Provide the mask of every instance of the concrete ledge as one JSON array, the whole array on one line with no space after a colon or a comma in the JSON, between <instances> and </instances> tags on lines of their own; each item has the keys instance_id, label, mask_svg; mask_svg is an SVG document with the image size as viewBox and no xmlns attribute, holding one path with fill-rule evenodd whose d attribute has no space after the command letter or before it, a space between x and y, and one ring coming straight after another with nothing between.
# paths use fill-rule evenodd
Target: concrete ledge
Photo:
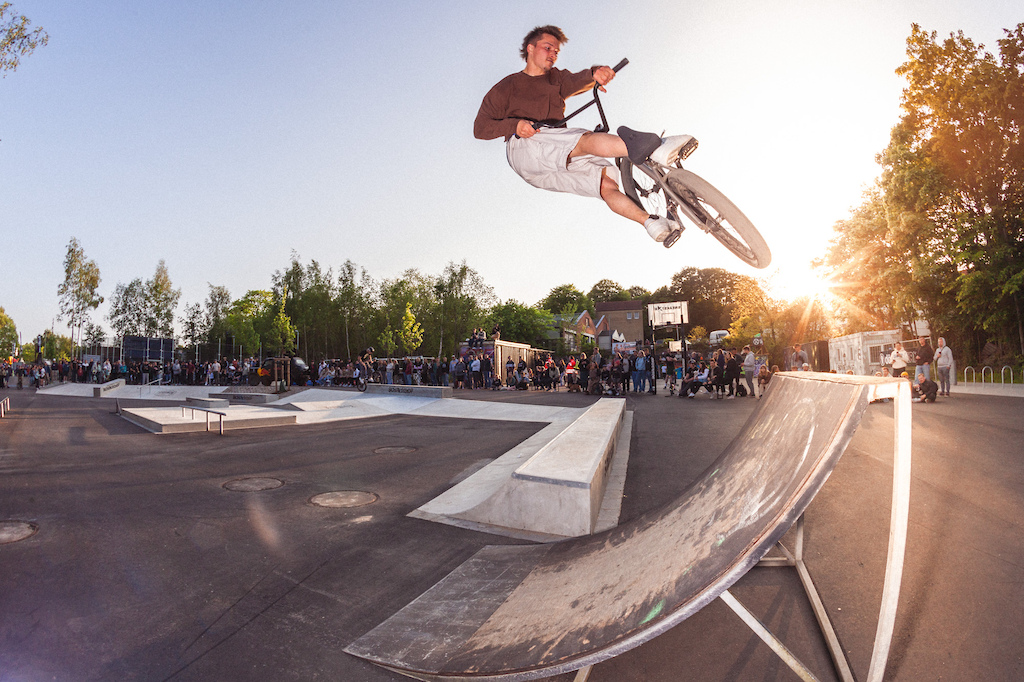
<instances>
[{"instance_id":1,"label":"concrete ledge","mask_svg":"<svg viewBox=\"0 0 1024 682\"><path fill-rule=\"evenodd\" d=\"M449 386L409 386L397 384L368 384L366 394L372 394L396 396L405 396L439 398L452 398L452 388Z\"/></svg>"},{"instance_id":2,"label":"concrete ledge","mask_svg":"<svg viewBox=\"0 0 1024 682\"><path fill-rule=\"evenodd\" d=\"M596 530L613 458L625 415L625 401L618 399L601 399L568 425L552 424L495 462L471 476L454 488L411 513L410 516L469 527L494 527L504 534L531 539L548 540L592 534ZM505 466L505 458L514 465L514 469Z\"/></svg>"},{"instance_id":3,"label":"concrete ledge","mask_svg":"<svg viewBox=\"0 0 1024 682\"><path fill-rule=\"evenodd\" d=\"M276 394L256 393L233 393L223 392L217 395L221 396L221 399L229 401L231 403L254 404L264 404L274 402L278 400L280 396Z\"/></svg>"},{"instance_id":4,"label":"concrete ledge","mask_svg":"<svg viewBox=\"0 0 1024 682\"><path fill-rule=\"evenodd\" d=\"M221 398L186 397L186 404L198 407L210 408L211 409L228 407L230 404L229 399Z\"/></svg>"},{"instance_id":5,"label":"concrete ledge","mask_svg":"<svg viewBox=\"0 0 1024 682\"><path fill-rule=\"evenodd\" d=\"M117 379L115 380L109 381L93 388L93 397L103 397L110 392L126 385L126 381L123 379Z\"/></svg>"}]
</instances>

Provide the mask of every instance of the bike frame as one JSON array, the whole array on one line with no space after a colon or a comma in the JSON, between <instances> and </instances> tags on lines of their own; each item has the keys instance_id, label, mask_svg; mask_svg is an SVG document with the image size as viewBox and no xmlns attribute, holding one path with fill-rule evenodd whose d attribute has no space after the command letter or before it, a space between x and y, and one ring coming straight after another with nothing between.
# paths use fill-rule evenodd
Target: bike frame
<instances>
[{"instance_id":1,"label":"bike frame","mask_svg":"<svg viewBox=\"0 0 1024 682\"><path fill-rule=\"evenodd\" d=\"M711 228L706 225L709 216L698 210L672 190L666 181L667 174L675 168L666 169L656 164L643 163L636 167L652 179L665 194L667 201L666 211L670 218L679 222L679 217L676 213L676 208L680 208L687 218L706 232L710 232ZM533 128L550 127L556 128L565 125L568 121L596 104L601 122L593 132L604 133L609 132L610 128L599 95L600 84L595 84L592 90L593 99L559 121L552 124L538 122L533 124ZM615 160L623 178L622 183L632 182L632 178L623 173L623 158ZM630 62L624 57L613 69L616 73ZM677 163L677 167L682 168L681 164Z\"/></svg>"}]
</instances>

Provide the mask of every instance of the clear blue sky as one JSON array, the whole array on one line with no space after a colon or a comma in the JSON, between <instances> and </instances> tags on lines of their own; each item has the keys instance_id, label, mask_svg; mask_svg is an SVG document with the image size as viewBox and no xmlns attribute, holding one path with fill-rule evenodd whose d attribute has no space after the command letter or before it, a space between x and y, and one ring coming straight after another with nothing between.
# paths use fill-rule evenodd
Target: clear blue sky
<instances>
[{"instance_id":1,"label":"clear blue sky","mask_svg":"<svg viewBox=\"0 0 1024 682\"><path fill-rule=\"evenodd\" d=\"M0 223L7 254L0 269L0 302L27 340L53 323L67 242L75 235L102 270L101 294L109 299L117 284L150 277L162 257L185 303L205 300L208 282L228 287L234 297L270 286L273 271L287 267L291 252L335 268L349 258L380 281L414 267L431 275L464 258L502 298L533 304L557 284L572 283L586 292L601 277L654 290L684 266L720 267L759 276L693 228L669 251L653 243L639 227L613 215L598 201L530 189L507 166L501 141L475 141L471 125L483 94L500 78L523 67L517 51L524 33L537 24L559 24L570 38L557 65L570 70L631 59L603 100L613 125L696 135L702 144L687 166L726 192L758 225L772 248L781 276L806 269L879 171L874 161L897 120L901 82L896 76L912 21L943 36L958 29L994 51L1004 29L1024 19L1018 2L941 0L641 2L629 6L610 1L489 3L468 2L65 2L18 0L13 9L47 30L51 41L0 82ZM92 317L109 331L106 303Z\"/></svg>"}]
</instances>

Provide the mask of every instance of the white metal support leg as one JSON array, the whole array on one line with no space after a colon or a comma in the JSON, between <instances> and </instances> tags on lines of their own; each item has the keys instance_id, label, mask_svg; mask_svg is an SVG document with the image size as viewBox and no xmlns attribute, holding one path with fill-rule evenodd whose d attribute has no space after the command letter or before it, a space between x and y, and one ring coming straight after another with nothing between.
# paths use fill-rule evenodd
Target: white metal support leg
<instances>
[{"instance_id":1,"label":"white metal support leg","mask_svg":"<svg viewBox=\"0 0 1024 682\"><path fill-rule=\"evenodd\" d=\"M727 589L718 597L723 601L743 620L745 624L775 652L801 679L807 682L817 682L817 679L789 649L776 637L768 630L766 626L740 603Z\"/></svg>"},{"instance_id":2,"label":"white metal support leg","mask_svg":"<svg viewBox=\"0 0 1024 682\"><path fill-rule=\"evenodd\" d=\"M892 506L887 560L880 613L867 680L869 682L880 682L883 678L891 644L900 589L905 555L909 513L911 470L911 441L912 419L911 384L902 380L898 385L894 411L895 435Z\"/></svg>"},{"instance_id":3,"label":"white metal support leg","mask_svg":"<svg viewBox=\"0 0 1024 682\"><path fill-rule=\"evenodd\" d=\"M882 600L867 682L882 682L891 644L900 591L908 525L911 471L911 441L912 419L911 387L909 382L902 381L873 387L873 398L893 397L895 408L894 418L895 426L893 487L889 540ZM784 556L762 558L758 566L790 566L795 567L804 590L808 597L833 661L837 674L842 682L855 682L855 678L818 592L814 585L803 557L804 537L804 518L802 514L796 523L795 550L792 554L781 542L777 546ZM755 629L756 633L775 650L773 644ZM735 610L735 606L724 595L721 598ZM790 660L780 654L788 665ZM764 630L772 640L774 635Z\"/></svg>"}]
</instances>

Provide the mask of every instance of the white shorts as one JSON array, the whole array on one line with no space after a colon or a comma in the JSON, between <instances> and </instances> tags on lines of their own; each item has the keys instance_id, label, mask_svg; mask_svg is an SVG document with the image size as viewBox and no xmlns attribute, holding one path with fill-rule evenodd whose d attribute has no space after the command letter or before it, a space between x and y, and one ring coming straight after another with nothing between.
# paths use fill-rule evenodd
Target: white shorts
<instances>
[{"instance_id":1,"label":"white shorts","mask_svg":"<svg viewBox=\"0 0 1024 682\"><path fill-rule=\"evenodd\" d=\"M601 176L604 171L618 183L618 171L612 160L592 155L583 155L570 160L569 155L587 131L583 129L565 128L541 128L533 137L526 139L513 136L506 144L507 158L512 169L530 185L547 190L565 192L587 197L601 198Z\"/></svg>"}]
</instances>

